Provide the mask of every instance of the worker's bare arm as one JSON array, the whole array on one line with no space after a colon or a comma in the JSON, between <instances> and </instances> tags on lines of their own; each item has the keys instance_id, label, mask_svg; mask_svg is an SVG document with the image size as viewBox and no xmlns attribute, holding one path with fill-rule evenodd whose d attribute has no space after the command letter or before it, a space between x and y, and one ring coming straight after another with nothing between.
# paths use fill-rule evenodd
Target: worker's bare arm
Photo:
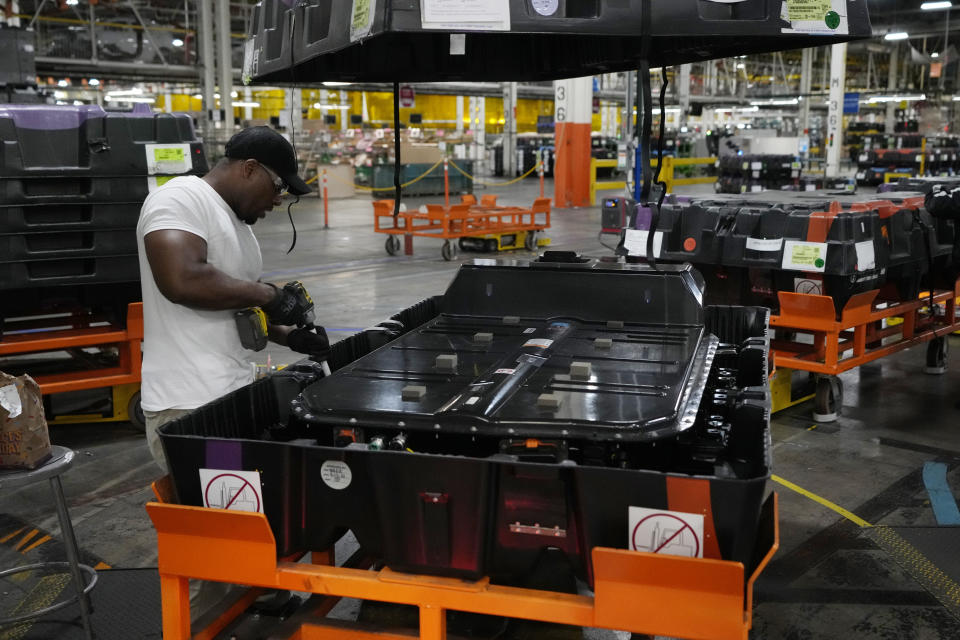
<instances>
[{"instance_id":1,"label":"worker's bare arm","mask_svg":"<svg viewBox=\"0 0 960 640\"><path fill-rule=\"evenodd\" d=\"M229 276L207 262L207 245L205 239L187 231L166 229L149 232L144 238L145 251L157 285L161 293L172 302L196 309L215 310L237 309L268 304L274 297L276 292L273 287L264 283L240 280Z\"/></svg>"}]
</instances>

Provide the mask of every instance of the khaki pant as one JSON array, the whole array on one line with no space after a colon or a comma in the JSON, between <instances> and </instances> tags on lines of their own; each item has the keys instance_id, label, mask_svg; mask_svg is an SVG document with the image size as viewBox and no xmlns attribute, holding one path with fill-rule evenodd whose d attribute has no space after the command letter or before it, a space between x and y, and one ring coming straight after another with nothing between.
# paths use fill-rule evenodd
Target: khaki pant
<instances>
[{"instance_id":1,"label":"khaki pant","mask_svg":"<svg viewBox=\"0 0 960 640\"><path fill-rule=\"evenodd\" d=\"M161 426L192 411L192 409L169 409L157 412L144 410L145 422L145 429L148 446L152 456L156 463L165 473L169 473L162 446L157 430Z\"/></svg>"}]
</instances>

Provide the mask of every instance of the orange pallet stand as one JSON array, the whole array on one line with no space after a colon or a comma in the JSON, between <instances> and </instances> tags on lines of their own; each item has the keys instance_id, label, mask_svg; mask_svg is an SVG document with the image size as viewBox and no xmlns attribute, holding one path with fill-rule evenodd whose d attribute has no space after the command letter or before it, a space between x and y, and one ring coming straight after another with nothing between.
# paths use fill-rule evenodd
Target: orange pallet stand
<instances>
[{"instance_id":1,"label":"orange pallet stand","mask_svg":"<svg viewBox=\"0 0 960 640\"><path fill-rule=\"evenodd\" d=\"M152 502L145 505L158 536L158 565L161 581L163 636L165 640L201 640L214 637L244 611L261 588L311 592L324 597L317 615L307 616L283 637L299 640L410 640L410 631L372 631L322 617L339 598L346 597L418 606L420 614L418 637L424 640L446 639L446 610L453 610L587 627L596 627L703 640L745 640L752 625L752 592L754 582L778 547L777 496L773 492L763 506L757 543L764 557L748 576L742 563L718 560L681 557L606 548L593 548L594 596L587 596L494 585L486 578L475 581L401 573L386 568L375 570L330 565L331 552L313 553L313 564L296 563L294 559L277 559L275 540L264 514ZM191 578L246 585L253 588L206 628L192 635L188 587ZM169 478L153 487L158 498L169 497Z\"/></svg>"}]
</instances>

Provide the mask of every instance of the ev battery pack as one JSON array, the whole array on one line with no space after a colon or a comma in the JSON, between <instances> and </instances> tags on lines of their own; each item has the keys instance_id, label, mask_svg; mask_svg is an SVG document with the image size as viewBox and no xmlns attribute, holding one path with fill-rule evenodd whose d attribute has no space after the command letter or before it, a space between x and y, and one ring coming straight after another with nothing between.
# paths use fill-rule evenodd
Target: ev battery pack
<instances>
[{"instance_id":1,"label":"ev battery pack","mask_svg":"<svg viewBox=\"0 0 960 640\"><path fill-rule=\"evenodd\" d=\"M704 533L689 540L704 556L752 563L754 540L770 462L767 389L768 311L756 307L703 307L701 281L689 267L653 268L583 259L563 262L515 262L465 265L442 297L432 298L334 346L329 362L334 374L325 378L315 364L305 361L234 392L160 428L179 502L192 505L220 504L216 487L201 486L199 470L257 471L262 508L276 537L278 554L326 547L350 529L364 549L395 570L471 578L487 574L500 583L518 584L559 555L572 574L592 583L590 552L594 546L637 548L631 528L630 507L704 515Z\"/></svg>"},{"instance_id":2,"label":"ev battery pack","mask_svg":"<svg viewBox=\"0 0 960 640\"><path fill-rule=\"evenodd\" d=\"M441 0L384 0L358 2L264 0L256 6L244 58L243 77L264 83L335 81L362 82L430 82L455 80L524 81L557 79L636 69L639 59L647 59L651 66L676 65L710 59L823 45L869 37L871 30L866 1L850 0L804 9L776 0L746 0L735 2L712 0L680 0L668 3L648 0L498 0L445 2Z\"/></svg>"}]
</instances>

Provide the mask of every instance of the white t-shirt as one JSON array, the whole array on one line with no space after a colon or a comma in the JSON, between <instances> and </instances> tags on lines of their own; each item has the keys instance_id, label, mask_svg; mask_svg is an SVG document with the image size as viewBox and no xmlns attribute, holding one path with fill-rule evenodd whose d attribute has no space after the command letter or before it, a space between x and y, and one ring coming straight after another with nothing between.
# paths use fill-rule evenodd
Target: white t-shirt
<instances>
[{"instance_id":1,"label":"white t-shirt","mask_svg":"<svg viewBox=\"0 0 960 640\"><path fill-rule=\"evenodd\" d=\"M196 408L254 381L249 359L252 353L241 345L232 310L214 311L193 309L170 301L159 291L144 250L144 237L151 232L161 230L182 230L203 238L207 244L207 262L228 275L241 280L256 280L261 276L262 260L259 245L250 226L239 220L226 202L207 182L196 176L176 177L148 195L142 207L137 228L137 234L144 312L144 338L142 372L142 409L149 411Z\"/></svg>"}]
</instances>

